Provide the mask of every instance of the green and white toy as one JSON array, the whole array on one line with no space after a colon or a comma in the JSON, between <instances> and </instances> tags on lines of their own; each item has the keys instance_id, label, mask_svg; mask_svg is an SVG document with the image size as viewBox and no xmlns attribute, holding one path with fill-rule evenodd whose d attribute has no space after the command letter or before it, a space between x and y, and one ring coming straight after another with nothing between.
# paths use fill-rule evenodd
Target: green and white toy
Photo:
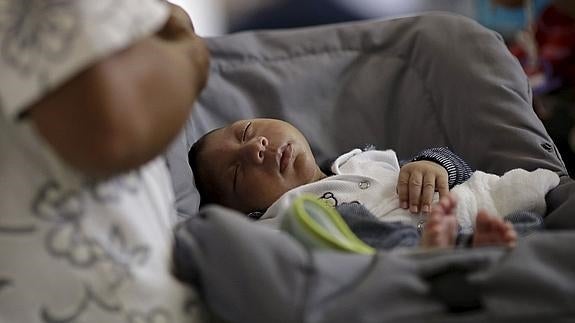
<instances>
[{"instance_id":1,"label":"green and white toy","mask_svg":"<svg viewBox=\"0 0 575 323\"><path fill-rule=\"evenodd\" d=\"M305 246L311 249L323 249L363 254L371 254L375 253L375 249L367 245L363 242L352 232L339 213L331 206L324 201L309 195L303 195L295 199L283 218L281 226L282 230L288 233Z\"/></svg>"}]
</instances>

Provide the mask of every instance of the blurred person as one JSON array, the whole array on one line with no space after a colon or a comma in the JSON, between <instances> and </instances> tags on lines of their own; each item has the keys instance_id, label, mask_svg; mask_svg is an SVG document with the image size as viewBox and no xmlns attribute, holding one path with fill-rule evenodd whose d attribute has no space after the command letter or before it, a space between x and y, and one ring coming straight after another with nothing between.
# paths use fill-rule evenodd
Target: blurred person
<instances>
[{"instance_id":1,"label":"blurred person","mask_svg":"<svg viewBox=\"0 0 575 323\"><path fill-rule=\"evenodd\" d=\"M189 305L195 296L171 276L169 264L172 241L172 224L175 218L172 188L164 161L158 157L179 131L188 115L192 104L206 82L208 53L203 41L195 35L190 20L181 9L160 1L92 0L36 1L6 0L0 7L0 321L18 323L61 322L192 322Z\"/></svg>"},{"instance_id":2,"label":"blurred person","mask_svg":"<svg viewBox=\"0 0 575 323\"><path fill-rule=\"evenodd\" d=\"M531 76L532 85L536 94L546 93L555 90L564 85L575 85L575 2L567 0L555 0L548 4L538 17L532 17L533 21L528 22L527 30L532 35L521 34L517 41L513 42L510 47L513 54L519 58L525 69L527 74ZM511 8L520 8L528 5L528 1L520 0L491 0L495 4Z\"/></svg>"}]
</instances>

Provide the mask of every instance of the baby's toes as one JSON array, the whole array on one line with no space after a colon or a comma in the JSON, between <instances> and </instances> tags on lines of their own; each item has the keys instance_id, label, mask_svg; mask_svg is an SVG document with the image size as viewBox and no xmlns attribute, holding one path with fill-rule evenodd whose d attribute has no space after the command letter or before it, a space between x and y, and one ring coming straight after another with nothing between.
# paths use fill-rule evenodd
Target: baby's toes
<instances>
[{"instance_id":1,"label":"baby's toes","mask_svg":"<svg viewBox=\"0 0 575 323\"><path fill-rule=\"evenodd\" d=\"M432 221L428 221L424 229L422 236L422 241L421 243L423 247L443 247L442 236L442 227L440 222Z\"/></svg>"},{"instance_id":2,"label":"baby's toes","mask_svg":"<svg viewBox=\"0 0 575 323\"><path fill-rule=\"evenodd\" d=\"M506 231L504 235L504 240L509 246L513 246L516 243L517 239L517 234L513 227L511 223L505 223Z\"/></svg>"},{"instance_id":3,"label":"baby's toes","mask_svg":"<svg viewBox=\"0 0 575 323\"><path fill-rule=\"evenodd\" d=\"M439 223L432 223L427 226L425 230L428 238L428 240L437 242L438 241L440 236L441 236L442 229Z\"/></svg>"}]
</instances>

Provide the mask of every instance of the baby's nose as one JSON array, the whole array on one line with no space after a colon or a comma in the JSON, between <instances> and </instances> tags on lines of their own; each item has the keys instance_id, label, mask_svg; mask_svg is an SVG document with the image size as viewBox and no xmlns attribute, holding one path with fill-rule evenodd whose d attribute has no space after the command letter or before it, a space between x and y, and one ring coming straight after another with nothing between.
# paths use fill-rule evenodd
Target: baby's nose
<instances>
[{"instance_id":1,"label":"baby's nose","mask_svg":"<svg viewBox=\"0 0 575 323\"><path fill-rule=\"evenodd\" d=\"M261 164L264 162L265 152L269 142L267 138L263 136L259 136L254 138L244 145L242 151L243 159L248 162L257 164Z\"/></svg>"}]
</instances>

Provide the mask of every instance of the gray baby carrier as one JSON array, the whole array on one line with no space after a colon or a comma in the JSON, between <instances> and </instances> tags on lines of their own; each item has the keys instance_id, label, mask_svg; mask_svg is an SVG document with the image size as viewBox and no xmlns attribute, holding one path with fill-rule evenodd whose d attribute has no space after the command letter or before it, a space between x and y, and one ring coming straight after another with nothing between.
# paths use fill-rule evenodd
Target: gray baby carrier
<instances>
[{"instance_id":1,"label":"gray baby carrier","mask_svg":"<svg viewBox=\"0 0 575 323\"><path fill-rule=\"evenodd\" d=\"M179 278L197 287L212 316L227 322L343 322L575 322L575 232L575 197L571 193L575 188L552 141L533 111L530 87L520 65L507 50L500 36L463 17L440 14L427 14L420 16L291 30L247 32L207 40L213 56L209 83L187 123L185 131L168 153L168 161L173 177L181 222L176 231L174 270ZM373 256L309 250L287 235L255 225L237 213L217 206L206 207L198 213L198 196L186 158L190 145L205 132L233 121L257 116L279 118L291 122L307 136L317 157L327 159L367 143L395 150L400 158L406 158L427 147L447 146L476 169L499 174L513 168L548 168L561 175L561 184L547 195L546 231L522 238L515 249L490 248L429 252L381 252Z\"/></svg>"}]
</instances>

